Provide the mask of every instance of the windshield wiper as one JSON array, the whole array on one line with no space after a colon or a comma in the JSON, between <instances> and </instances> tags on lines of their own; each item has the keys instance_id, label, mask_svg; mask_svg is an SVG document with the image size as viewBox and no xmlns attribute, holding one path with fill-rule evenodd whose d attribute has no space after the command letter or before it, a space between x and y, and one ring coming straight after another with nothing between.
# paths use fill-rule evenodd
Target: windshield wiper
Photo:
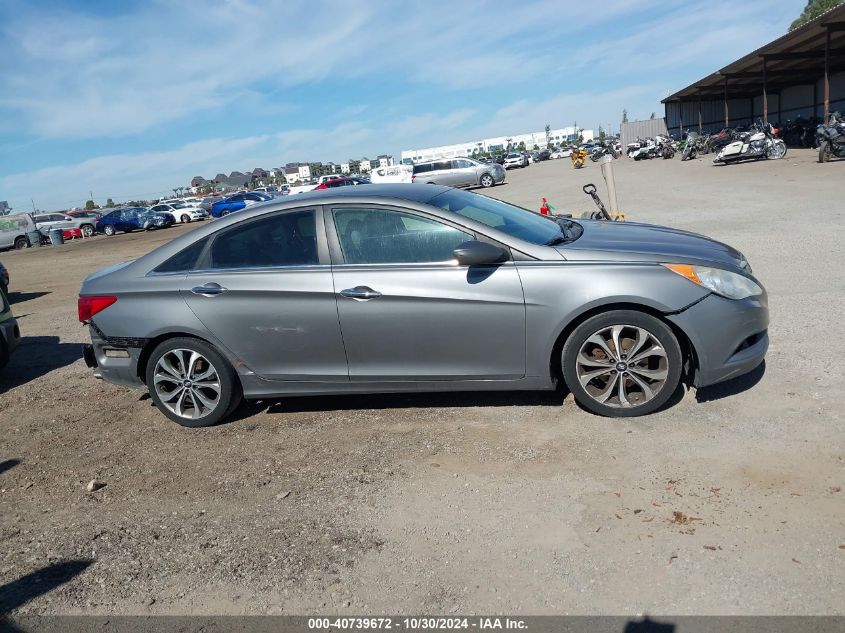
<instances>
[{"instance_id":1,"label":"windshield wiper","mask_svg":"<svg viewBox=\"0 0 845 633\"><path fill-rule=\"evenodd\" d=\"M561 244L568 243L572 239L562 235L555 237L548 241L543 244L546 246L553 246Z\"/></svg>"},{"instance_id":2,"label":"windshield wiper","mask_svg":"<svg viewBox=\"0 0 845 633\"><path fill-rule=\"evenodd\" d=\"M554 237L545 243L546 246L553 246L571 242L577 239L581 235L580 225L564 217L560 217L555 219L561 230L561 235Z\"/></svg>"}]
</instances>

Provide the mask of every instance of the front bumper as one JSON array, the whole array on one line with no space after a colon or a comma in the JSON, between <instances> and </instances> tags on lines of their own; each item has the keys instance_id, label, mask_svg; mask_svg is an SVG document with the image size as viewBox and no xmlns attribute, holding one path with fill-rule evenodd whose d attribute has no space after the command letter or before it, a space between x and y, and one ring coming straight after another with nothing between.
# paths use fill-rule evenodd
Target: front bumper
<instances>
[{"instance_id":1,"label":"front bumper","mask_svg":"<svg viewBox=\"0 0 845 633\"><path fill-rule=\"evenodd\" d=\"M696 366L692 384L696 387L704 387L740 376L754 370L764 359L769 343L767 330L769 323L767 296L763 295L742 300L731 300L712 294L680 313L667 316L668 320L685 333L694 348Z\"/></svg>"},{"instance_id":2,"label":"front bumper","mask_svg":"<svg viewBox=\"0 0 845 633\"><path fill-rule=\"evenodd\" d=\"M138 364L143 345L143 340L111 340L101 334L97 328L89 324L89 328L92 344L83 346L83 357L88 367L94 369L95 377L111 383L133 388L144 388L144 383L138 375Z\"/></svg>"}]
</instances>

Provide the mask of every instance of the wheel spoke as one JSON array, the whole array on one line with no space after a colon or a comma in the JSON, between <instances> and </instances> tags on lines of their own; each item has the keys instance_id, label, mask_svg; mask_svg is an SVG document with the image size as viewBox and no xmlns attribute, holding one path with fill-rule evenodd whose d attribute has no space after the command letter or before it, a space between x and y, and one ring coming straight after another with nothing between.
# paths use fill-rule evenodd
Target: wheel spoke
<instances>
[{"instance_id":1,"label":"wheel spoke","mask_svg":"<svg viewBox=\"0 0 845 633\"><path fill-rule=\"evenodd\" d=\"M586 387L589 382L595 378L610 373L612 370L611 366L594 371L581 373L579 377L582 386Z\"/></svg>"},{"instance_id":2,"label":"wheel spoke","mask_svg":"<svg viewBox=\"0 0 845 633\"><path fill-rule=\"evenodd\" d=\"M168 358L165 356L158 360L160 361L156 364L174 377L181 380L183 376L176 367L174 367Z\"/></svg>"},{"instance_id":3,"label":"wheel spoke","mask_svg":"<svg viewBox=\"0 0 845 633\"><path fill-rule=\"evenodd\" d=\"M665 380L668 375L668 369L663 368L655 369L649 369L629 365L628 371L651 380Z\"/></svg>"},{"instance_id":4,"label":"wheel spoke","mask_svg":"<svg viewBox=\"0 0 845 633\"><path fill-rule=\"evenodd\" d=\"M578 364L593 367L613 367L616 363L611 359L598 359L588 356L581 352L579 355L577 360Z\"/></svg>"},{"instance_id":5,"label":"wheel spoke","mask_svg":"<svg viewBox=\"0 0 845 633\"><path fill-rule=\"evenodd\" d=\"M643 347L650 337L650 334L641 328L635 328L637 333L637 337L633 346L627 353L628 358L634 357L637 352Z\"/></svg>"},{"instance_id":6,"label":"wheel spoke","mask_svg":"<svg viewBox=\"0 0 845 633\"><path fill-rule=\"evenodd\" d=\"M184 389L182 389L179 395L178 399L174 405L174 412L183 417L187 417L185 414L184 403L185 397L188 392Z\"/></svg>"},{"instance_id":7,"label":"wheel spoke","mask_svg":"<svg viewBox=\"0 0 845 633\"><path fill-rule=\"evenodd\" d=\"M195 389L209 389L219 394L221 389L219 382L215 381L202 381L200 382L194 382L193 385Z\"/></svg>"},{"instance_id":8,"label":"wheel spoke","mask_svg":"<svg viewBox=\"0 0 845 633\"><path fill-rule=\"evenodd\" d=\"M163 402L171 402L175 398L183 393L185 389L181 386L178 386L177 388L169 392L163 391L158 392Z\"/></svg>"},{"instance_id":9,"label":"wheel spoke","mask_svg":"<svg viewBox=\"0 0 845 633\"><path fill-rule=\"evenodd\" d=\"M192 399L196 404L198 400L205 408L209 410L213 410L216 406L219 399L218 397L213 400L208 398L198 390L194 390L190 392Z\"/></svg>"},{"instance_id":10,"label":"wheel spoke","mask_svg":"<svg viewBox=\"0 0 845 633\"><path fill-rule=\"evenodd\" d=\"M169 373L157 372L154 375L154 383L157 385L163 383L168 384L172 384L181 385L181 379L173 376Z\"/></svg>"},{"instance_id":11,"label":"wheel spoke","mask_svg":"<svg viewBox=\"0 0 845 633\"><path fill-rule=\"evenodd\" d=\"M615 352L615 357L617 360L621 360L623 351L621 345L620 340L620 336L624 326L618 325L614 325L611 330L611 340L612 340Z\"/></svg>"},{"instance_id":12,"label":"wheel spoke","mask_svg":"<svg viewBox=\"0 0 845 633\"><path fill-rule=\"evenodd\" d=\"M642 389L645 402L646 401L650 400L654 397L655 393L651 386L634 374L629 374L632 380Z\"/></svg>"},{"instance_id":13,"label":"wheel spoke","mask_svg":"<svg viewBox=\"0 0 845 633\"><path fill-rule=\"evenodd\" d=\"M640 362L646 358L653 356L666 357L666 353L660 345L656 344L643 351L635 357L628 359L629 364L634 364Z\"/></svg>"},{"instance_id":14,"label":"wheel spoke","mask_svg":"<svg viewBox=\"0 0 845 633\"><path fill-rule=\"evenodd\" d=\"M627 397L627 390L625 385L626 381L625 376L620 375L618 382L618 398L621 406L626 407L631 405Z\"/></svg>"},{"instance_id":15,"label":"wheel spoke","mask_svg":"<svg viewBox=\"0 0 845 633\"><path fill-rule=\"evenodd\" d=\"M194 375L195 366L197 361L203 358L199 353L195 352L191 352L188 362L187 366L186 377L190 380L194 379Z\"/></svg>"},{"instance_id":16,"label":"wheel spoke","mask_svg":"<svg viewBox=\"0 0 845 633\"><path fill-rule=\"evenodd\" d=\"M600 403L605 403L608 399L613 393L615 385L620 380L620 374L613 374L611 378L608 382L604 389L598 394L593 397Z\"/></svg>"},{"instance_id":17,"label":"wheel spoke","mask_svg":"<svg viewBox=\"0 0 845 633\"><path fill-rule=\"evenodd\" d=\"M615 360L617 357L615 353L611 351L606 342L598 332L587 339L587 343L592 343L600 347L608 356L610 358Z\"/></svg>"}]
</instances>

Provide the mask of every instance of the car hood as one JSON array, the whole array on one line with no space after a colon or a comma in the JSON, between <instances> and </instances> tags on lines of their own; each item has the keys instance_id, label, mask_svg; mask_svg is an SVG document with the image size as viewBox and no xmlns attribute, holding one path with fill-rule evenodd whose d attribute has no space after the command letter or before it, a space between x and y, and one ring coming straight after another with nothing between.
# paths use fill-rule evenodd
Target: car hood
<instances>
[{"instance_id":1,"label":"car hood","mask_svg":"<svg viewBox=\"0 0 845 633\"><path fill-rule=\"evenodd\" d=\"M740 252L728 245L698 234L666 227L639 223L590 220L578 220L584 229L583 234L574 242L558 247L559 252L568 260L652 261L656 262L701 264L750 272L744 257Z\"/></svg>"}]
</instances>

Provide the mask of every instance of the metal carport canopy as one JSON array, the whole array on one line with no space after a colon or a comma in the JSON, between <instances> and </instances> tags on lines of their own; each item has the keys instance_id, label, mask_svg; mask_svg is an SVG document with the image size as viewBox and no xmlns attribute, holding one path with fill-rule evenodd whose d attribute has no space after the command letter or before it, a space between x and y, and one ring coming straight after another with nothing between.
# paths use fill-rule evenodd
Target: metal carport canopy
<instances>
[{"instance_id":1,"label":"metal carport canopy","mask_svg":"<svg viewBox=\"0 0 845 633\"><path fill-rule=\"evenodd\" d=\"M845 69L845 5L840 5L805 25L794 30L662 100L663 104L709 100L720 96L725 102L726 126L728 122L727 103L729 99L763 96L763 119L768 119L767 94L791 86L812 83L820 78L824 78L824 110L825 118L829 113L829 74Z\"/></svg>"}]
</instances>

